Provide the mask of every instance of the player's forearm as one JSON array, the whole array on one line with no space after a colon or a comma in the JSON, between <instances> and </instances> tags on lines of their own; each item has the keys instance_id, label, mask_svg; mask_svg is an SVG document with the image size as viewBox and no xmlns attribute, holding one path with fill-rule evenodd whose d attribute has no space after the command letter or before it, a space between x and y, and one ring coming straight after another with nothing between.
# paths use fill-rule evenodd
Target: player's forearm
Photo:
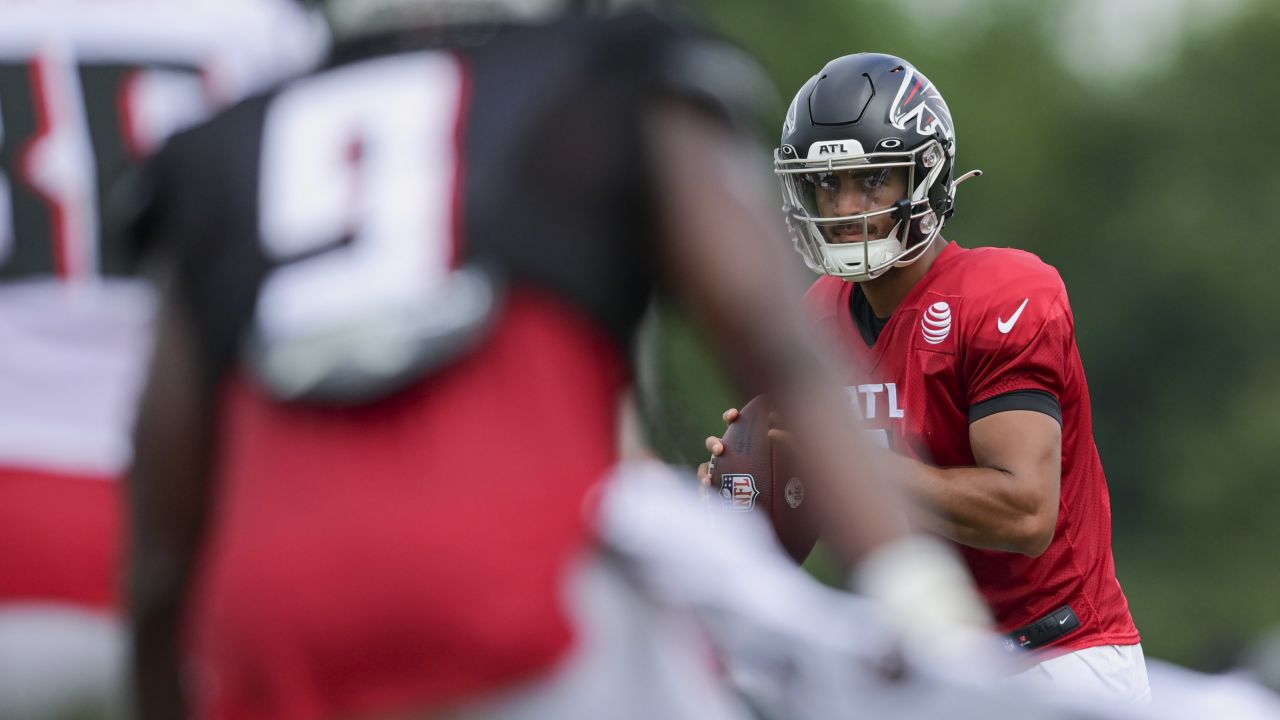
<instances>
[{"instance_id":1,"label":"player's forearm","mask_svg":"<svg viewBox=\"0 0 1280 720\"><path fill-rule=\"evenodd\" d=\"M140 443L133 472L129 480L132 521L127 573L127 598L132 651L131 666L136 717L142 720L187 717L180 676L181 660L179 641L192 572L196 562L198 533L193 530L177 531L171 521L181 516L156 487L180 485L172 481L176 476L157 475L156 471L171 464L168 446L148 442ZM144 432L155 419L145 412L138 423ZM140 439L150 438L149 433L141 432ZM171 482L161 484L160 476Z\"/></svg>"},{"instance_id":2,"label":"player's forearm","mask_svg":"<svg viewBox=\"0 0 1280 720\"><path fill-rule=\"evenodd\" d=\"M871 549L906 535L909 527L906 516L908 502L891 484L877 461L873 447L850 448L847 434L840 431L850 425L850 409L836 393L831 393L826 385L819 385L812 378L791 378L791 391L779 396L778 408L804 441L794 444L800 476L822 479L814 492L825 499L820 505L823 525L829 529L824 536L830 546L850 565L857 564Z\"/></svg>"},{"instance_id":3,"label":"player's forearm","mask_svg":"<svg viewBox=\"0 0 1280 720\"><path fill-rule=\"evenodd\" d=\"M128 564L128 597L133 647L132 668L138 715L141 720L186 717L180 683L180 628L207 515L212 448L211 399L202 379L201 367L190 327L179 305L171 300L163 305L149 380L141 398L134 438L135 454L128 486L131 537Z\"/></svg>"},{"instance_id":4,"label":"player's forearm","mask_svg":"<svg viewBox=\"0 0 1280 720\"><path fill-rule=\"evenodd\" d=\"M1057 518L1058 498L1042 490L1041 483L1005 470L980 467L936 468L903 457L896 468L899 481L915 501L916 512L914 519L928 529L961 544L977 548L1014 552L1034 557L1043 553L1052 540Z\"/></svg>"},{"instance_id":5,"label":"player's forearm","mask_svg":"<svg viewBox=\"0 0 1280 720\"><path fill-rule=\"evenodd\" d=\"M129 584L131 645L132 649L131 670L136 717L142 720L177 718L186 716L179 671L181 666L177 641L183 605L180 601L183 592L178 588L184 584L181 578L165 572L155 572L155 562L135 556Z\"/></svg>"},{"instance_id":6,"label":"player's forearm","mask_svg":"<svg viewBox=\"0 0 1280 720\"><path fill-rule=\"evenodd\" d=\"M849 447L849 435L856 422L829 361L823 359L797 301L803 289L795 282L776 219L762 214L769 195L749 181L758 176L745 162L750 152L725 134L721 127L692 108L674 105L655 116L652 138L660 202L664 210L664 256L668 277L707 330L718 337L718 347L732 349L724 357L741 387L767 394L803 439L797 448L801 472L830 484L832 495L828 503L847 529L835 542L837 550L852 564L876 546L905 533L905 522L884 509L893 507L896 493L871 466L848 460L868 456L868 447Z\"/></svg>"}]
</instances>

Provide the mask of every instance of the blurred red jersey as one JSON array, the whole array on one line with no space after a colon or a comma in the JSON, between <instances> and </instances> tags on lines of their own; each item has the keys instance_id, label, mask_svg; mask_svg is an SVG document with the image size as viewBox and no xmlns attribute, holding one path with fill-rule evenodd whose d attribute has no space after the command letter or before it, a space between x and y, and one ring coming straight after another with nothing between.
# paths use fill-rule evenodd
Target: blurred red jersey
<instances>
[{"instance_id":1,"label":"blurred red jersey","mask_svg":"<svg viewBox=\"0 0 1280 720\"><path fill-rule=\"evenodd\" d=\"M581 637L568 593L580 562L594 551L594 490L616 460L618 400L631 372L627 356L654 286L659 219L646 200L654 195L642 119L657 102L691 97L728 123L738 111L685 82L684 58L706 58L715 43L646 14L503 27L482 43L449 49L435 30L405 30L377 40L340 43L325 68L244 103L171 140L150 165L153 193L135 225L150 236L178 238L175 291L198 339L208 395L218 399L209 521L186 617L188 678L200 716L242 720L305 720L444 709L549 678Z\"/></svg>"},{"instance_id":2,"label":"blurred red jersey","mask_svg":"<svg viewBox=\"0 0 1280 720\"><path fill-rule=\"evenodd\" d=\"M218 516L200 584L192 631L198 658L201 706L210 718L302 718L365 713L377 708L450 702L543 672L571 648L572 635L562 582L590 545L594 519L587 497L616 458L614 417L625 375L623 359L606 335L559 302L523 292L513 300L486 343L465 361L384 401L355 408L320 408L274 401L249 379L235 376L222 392L223 434Z\"/></svg>"},{"instance_id":3,"label":"blurred red jersey","mask_svg":"<svg viewBox=\"0 0 1280 720\"><path fill-rule=\"evenodd\" d=\"M839 341L864 381L849 387L850 398L864 414L870 427L896 451L943 468L976 464L968 440L973 407L1011 393L1039 392L1053 396L1062 410L1062 466L1058 521L1051 546L1039 557L959 546L1003 633L1023 628L1069 605L1079 620L1079 627L1044 644L1060 652L1112 644L1134 644L1141 640L1115 572L1111 543L1111 514L1107 483L1093 438L1090 397L1074 334L1074 321L1065 288L1058 273L1029 252L1000 248L965 249L953 243L947 246L921 281L911 290L871 345L862 336L851 309L856 284L825 275L812 286L805 300L821 328Z\"/></svg>"}]
</instances>

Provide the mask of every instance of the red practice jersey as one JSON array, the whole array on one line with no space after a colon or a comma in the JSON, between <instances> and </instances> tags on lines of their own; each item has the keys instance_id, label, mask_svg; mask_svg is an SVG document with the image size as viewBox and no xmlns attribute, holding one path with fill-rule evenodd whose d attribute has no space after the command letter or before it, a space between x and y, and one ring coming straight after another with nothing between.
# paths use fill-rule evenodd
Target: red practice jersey
<instances>
[{"instance_id":1,"label":"red practice jersey","mask_svg":"<svg viewBox=\"0 0 1280 720\"><path fill-rule=\"evenodd\" d=\"M851 312L855 284L825 275L812 286L805 300L821 328L839 341L858 370L848 392L871 426L894 450L941 468L975 465L969 439L970 411L977 405L1009 393L1031 391L1052 395L1061 407L1062 467L1058 518L1051 546L1039 557L960 546L961 551L1002 632L1022 628L1068 605L1079 619L1080 627L1046 644L1060 652L1110 644L1134 644L1140 640L1114 569L1109 492L1092 431L1090 395L1074 335L1074 321L1064 284L1056 270L1028 252L1002 248L965 249L953 243L945 248L927 274L909 293L870 346L861 333Z\"/></svg>"}]
</instances>

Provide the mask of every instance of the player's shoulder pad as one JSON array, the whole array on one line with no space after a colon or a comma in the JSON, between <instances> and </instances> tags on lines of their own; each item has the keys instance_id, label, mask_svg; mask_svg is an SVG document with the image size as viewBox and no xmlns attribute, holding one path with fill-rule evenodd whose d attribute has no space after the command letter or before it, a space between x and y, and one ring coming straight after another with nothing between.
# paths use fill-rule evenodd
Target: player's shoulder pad
<instances>
[{"instance_id":1,"label":"player's shoulder pad","mask_svg":"<svg viewBox=\"0 0 1280 720\"><path fill-rule=\"evenodd\" d=\"M102 220L103 232L111 244L130 249L132 263L159 251L167 256L178 249L171 245L157 245L161 235L168 234L170 223L183 212L182 201L186 196L178 190L187 179L182 176L184 168L194 164L200 137L194 126L176 132L168 137L155 153L138 165L125 170L113 183L109 190Z\"/></svg>"},{"instance_id":2,"label":"player's shoulder pad","mask_svg":"<svg viewBox=\"0 0 1280 720\"><path fill-rule=\"evenodd\" d=\"M1046 328L1068 333L1072 331L1073 320L1063 281L1057 270L1030 252L1008 248L977 248L967 253L963 276L968 279L961 306L964 317L962 323L971 349L980 351L1005 350L1018 350L1042 335Z\"/></svg>"},{"instance_id":3,"label":"player's shoulder pad","mask_svg":"<svg viewBox=\"0 0 1280 720\"><path fill-rule=\"evenodd\" d=\"M692 102L736 127L752 130L771 125L779 103L776 90L754 58L743 49L691 23L637 11L620 16L614 36L614 50L633 58L646 57L653 63L643 72L655 90Z\"/></svg>"},{"instance_id":4,"label":"player's shoulder pad","mask_svg":"<svg viewBox=\"0 0 1280 720\"><path fill-rule=\"evenodd\" d=\"M256 153L261 127L260 118L273 94L264 92L239 102L211 118L174 133L137 171L129 174L112 193L108 228L111 233L127 233L143 256L158 251L164 255L189 253L199 242L204 232L225 218L209 208L217 206L210 201L215 188L233 188L244 184L256 171Z\"/></svg>"},{"instance_id":5,"label":"player's shoulder pad","mask_svg":"<svg viewBox=\"0 0 1280 720\"><path fill-rule=\"evenodd\" d=\"M261 139L262 118L268 106L286 85L282 84L255 94L237 102L208 119L176 133L167 140L156 157L157 164L161 165L185 186L195 188L208 188L214 179L219 177L224 169L247 163L256 171L256 150Z\"/></svg>"}]
</instances>

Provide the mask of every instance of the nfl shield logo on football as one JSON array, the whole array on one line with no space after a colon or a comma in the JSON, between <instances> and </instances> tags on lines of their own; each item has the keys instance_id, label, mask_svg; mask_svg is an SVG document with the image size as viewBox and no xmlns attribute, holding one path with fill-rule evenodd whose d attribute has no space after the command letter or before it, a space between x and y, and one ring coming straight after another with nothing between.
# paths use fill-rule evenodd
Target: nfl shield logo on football
<instances>
[{"instance_id":1,"label":"nfl shield logo on football","mask_svg":"<svg viewBox=\"0 0 1280 720\"><path fill-rule=\"evenodd\" d=\"M759 493L752 475L746 474L727 474L722 476L720 494L726 509L737 512L745 512L753 509Z\"/></svg>"}]
</instances>

